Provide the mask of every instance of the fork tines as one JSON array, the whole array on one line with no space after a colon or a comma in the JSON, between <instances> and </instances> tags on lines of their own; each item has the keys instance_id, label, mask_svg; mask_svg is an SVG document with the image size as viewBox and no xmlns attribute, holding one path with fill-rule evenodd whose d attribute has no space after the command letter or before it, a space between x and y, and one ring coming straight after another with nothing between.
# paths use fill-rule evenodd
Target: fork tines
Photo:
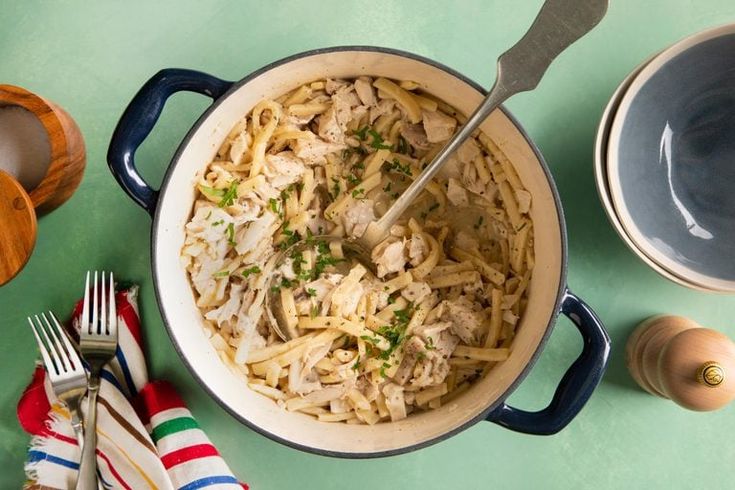
<instances>
[{"instance_id":1,"label":"fork tines","mask_svg":"<svg viewBox=\"0 0 735 490\"><path fill-rule=\"evenodd\" d=\"M84 373L84 369L80 358L54 313L49 310L49 317L44 313L27 318L36 339L43 361L50 376L54 378L72 374Z\"/></svg>"},{"instance_id":2,"label":"fork tines","mask_svg":"<svg viewBox=\"0 0 735 490\"><path fill-rule=\"evenodd\" d=\"M90 272L87 272L81 320L81 337L94 336L112 336L117 337L117 318L113 272L109 272L109 287L105 289L105 271L101 272L101 280L98 282L98 272L94 270L92 293L92 307L90 313Z\"/></svg>"}]
</instances>

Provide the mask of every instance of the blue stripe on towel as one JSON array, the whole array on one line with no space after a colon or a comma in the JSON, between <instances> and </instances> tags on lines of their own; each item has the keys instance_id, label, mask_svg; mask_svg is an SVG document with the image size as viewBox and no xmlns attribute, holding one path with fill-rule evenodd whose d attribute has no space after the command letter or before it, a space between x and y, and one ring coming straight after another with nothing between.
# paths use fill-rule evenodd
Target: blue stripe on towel
<instances>
[{"instance_id":1,"label":"blue stripe on towel","mask_svg":"<svg viewBox=\"0 0 735 490\"><path fill-rule=\"evenodd\" d=\"M43 460L63 466L71 469L78 470L79 464L73 461L67 460L41 451L35 450L31 450L28 452L29 462L38 462Z\"/></svg>"},{"instance_id":2,"label":"blue stripe on towel","mask_svg":"<svg viewBox=\"0 0 735 490\"><path fill-rule=\"evenodd\" d=\"M219 484L229 484L240 485L237 479L231 476L221 475L223 476L214 476L208 477L193 481L179 488L179 490L196 490L208 486Z\"/></svg>"},{"instance_id":3,"label":"blue stripe on towel","mask_svg":"<svg viewBox=\"0 0 735 490\"><path fill-rule=\"evenodd\" d=\"M122 351L118 346L116 353L116 357L119 363L123 376L128 387L129 393L135 395L137 391L134 383L126 360Z\"/></svg>"}]
</instances>

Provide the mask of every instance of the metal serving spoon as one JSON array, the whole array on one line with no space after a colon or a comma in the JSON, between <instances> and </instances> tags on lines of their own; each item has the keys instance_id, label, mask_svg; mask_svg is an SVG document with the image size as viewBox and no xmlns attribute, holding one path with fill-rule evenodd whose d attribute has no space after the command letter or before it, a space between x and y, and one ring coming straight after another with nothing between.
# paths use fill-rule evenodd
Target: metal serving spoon
<instances>
[{"instance_id":1,"label":"metal serving spoon","mask_svg":"<svg viewBox=\"0 0 735 490\"><path fill-rule=\"evenodd\" d=\"M361 237L354 238L316 237L326 240L340 240L346 253L369 269L375 269L370 257L370 251L388 235L390 229L421 193L425 187L459 147L499 105L515 94L533 89L537 86L550 64L561 52L596 26L605 15L609 0L546 0L532 25L521 40L498 58L497 67L497 78L494 85L481 104L422 172L392 205L378 221L371 223ZM274 283L279 278L275 274L270 278L266 299L270 323L276 333L285 341L298 336L296 329L287 325L279 295L270 292L279 289ZM281 253L285 256L292 256L315 246L313 240L300 241Z\"/></svg>"}]
</instances>

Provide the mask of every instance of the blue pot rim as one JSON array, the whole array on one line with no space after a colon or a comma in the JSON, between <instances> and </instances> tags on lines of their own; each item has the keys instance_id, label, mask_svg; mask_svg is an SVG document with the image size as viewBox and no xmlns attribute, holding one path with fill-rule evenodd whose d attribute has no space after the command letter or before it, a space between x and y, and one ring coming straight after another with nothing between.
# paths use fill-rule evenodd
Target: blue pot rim
<instances>
[{"instance_id":1,"label":"blue pot rim","mask_svg":"<svg viewBox=\"0 0 735 490\"><path fill-rule=\"evenodd\" d=\"M309 453L324 456L347 459L368 459L388 457L412 452L441 442L486 419L490 413L501 405L519 385L530 372L549 339L561 309L561 303L567 290L567 234L561 201L551 173L540 151L517 120L505 107L501 105L500 109L519 131L534 153L547 179L557 211L561 245L561 269L556 299L544 333L535 351L524 368L504 393L475 417L461 425L434 438L404 447L380 452L353 452L331 451L300 444L285 439L260 427L234 411L213 392L199 376L184 354L173 335L168 318L159 293L159 282L156 273L156 260L157 230L159 225L160 207L156 207L151 228L151 255L154 289L157 303L161 312L166 330L176 351L192 375L208 395L234 418L250 429L280 444ZM421 62L439 69L469 85L483 95L488 93L481 85L443 64L420 55L392 48L358 45L347 45L315 49L299 53L274 61L255 71L233 84L231 88L204 111L183 138L169 164L163 178L159 192L162 196L167 188L177 161L202 123L237 90L255 78L277 67L302 58L324 54L354 51L383 53L394 55Z\"/></svg>"}]
</instances>

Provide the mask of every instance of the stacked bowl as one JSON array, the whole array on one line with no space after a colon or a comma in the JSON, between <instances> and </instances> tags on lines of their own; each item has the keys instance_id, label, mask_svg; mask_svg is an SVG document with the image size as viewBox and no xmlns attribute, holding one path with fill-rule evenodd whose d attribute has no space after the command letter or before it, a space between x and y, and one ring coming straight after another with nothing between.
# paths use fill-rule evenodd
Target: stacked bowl
<instances>
[{"instance_id":1,"label":"stacked bowl","mask_svg":"<svg viewBox=\"0 0 735 490\"><path fill-rule=\"evenodd\" d=\"M702 32L683 39L641 64L620 83L604 111L595 140L595 179L602 204L612 225L623 240L640 258L661 275L677 283L697 290L730 293L735 292L735 261L731 258L735 243L735 25L727 25Z\"/></svg>"}]
</instances>

